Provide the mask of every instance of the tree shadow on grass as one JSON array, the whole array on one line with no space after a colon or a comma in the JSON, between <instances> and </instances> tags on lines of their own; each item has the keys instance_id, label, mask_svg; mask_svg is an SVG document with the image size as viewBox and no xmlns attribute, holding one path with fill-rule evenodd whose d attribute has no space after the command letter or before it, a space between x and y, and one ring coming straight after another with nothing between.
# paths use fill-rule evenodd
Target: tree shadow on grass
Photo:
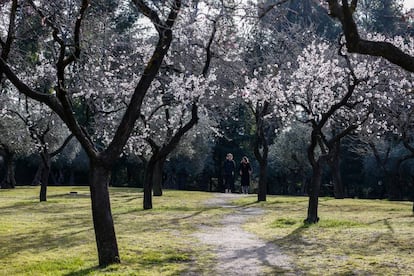
<instances>
[{"instance_id":1,"label":"tree shadow on grass","mask_svg":"<svg viewBox=\"0 0 414 276\"><path fill-rule=\"evenodd\" d=\"M304 234L311 225L310 224L302 223L301 225L296 228L291 232L287 235L273 240L271 242L280 246L283 248L289 248L289 250L295 254L298 254L303 253L304 248L309 248L313 246L317 246L320 250L325 250L326 246L322 243L318 243L316 244L306 240L304 237Z\"/></svg>"},{"instance_id":2,"label":"tree shadow on grass","mask_svg":"<svg viewBox=\"0 0 414 276\"><path fill-rule=\"evenodd\" d=\"M68 248L72 248L83 244L84 240L80 238L73 238L91 230L90 228L76 231L72 231L69 233L50 233L53 227L50 228L33 231L29 234L25 233L14 234L5 239L4 244L0 240L0 248L4 248L0 253L0 257L3 258L23 251L32 250L36 249L41 255L41 251L47 251L63 247Z\"/></svg>"},{"instance_id":3,"label":"tree shadow on grass","mask_svg":"<svg viewBox=\"0 0 414 276\"><path fill-rule=\"evenodd\" d=\"M79 276L88 275L92 273L93 272L99 273L99 269L100 270L102 269L98 266L93 266L95 267L86 268L76 271L70 272L62 275L67 276Z\"/></svg>"}]
</instances>

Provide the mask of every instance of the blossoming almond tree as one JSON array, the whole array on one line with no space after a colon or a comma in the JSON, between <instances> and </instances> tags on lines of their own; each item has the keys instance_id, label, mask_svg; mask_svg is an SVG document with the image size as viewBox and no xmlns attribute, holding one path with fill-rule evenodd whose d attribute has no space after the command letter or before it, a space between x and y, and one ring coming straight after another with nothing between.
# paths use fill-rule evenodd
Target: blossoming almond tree
<instances>
[{"instance_id":1,"label":"blossoming almond tree","mask_svg":"<svg viewBox=\"0 0 414 276\"><path fill-rule=\"evenodd\" d=\"M87 89L79 87L75 91L72 78L81 77L82 74L70 74L83 68L77 66L89 62L87 57L82 56L84 45L94 44L94 35L99 33L95 31L84 33L84 21L92 20L98 15L96 6L87 0L61 3L52 3L48 1L29 1L23 12L32 15L19 18L20 21L37 19L41 23L36 25L37 30L31 30L38 35L32 38L39 43L29 51L35 59L39 52L45 52L46 62L39 64L24 64L25 58L17 60L18 53L27 53L26 49L18 49L25 45L14 40L12 49L13 54L6 60L2 57L0 61L0 70L15 87L22 93L50 107L65 123L78 140L89 157L90 167L90 187L94 227L99 260L99 265L104 266L120 261L114 226L111 212L108 186L110 178L111 168L121 153L134 127L135 122L139 116L141 107L144 97L157 73L172 41L172 27L176 19L181 6L181 0L168 1L161 9L155 9L154 5L147 5L145 1L136 0L132 1L137 11L149 19L158 34L151 56L133 90L129 92L130 97L126 103L126 109L119 121L109 144L103 146L95 143L87 129L82 126L81 116L76 111L77 104L72 97L75 92L81 93ZM51 81L50 89L41 92L27 76L36 78L39 73L46 74ZM18 14L12 6L9 16L12 28L8 29L5 36L15 38L14 33ZM120 1L118 8L120 12L128 1ZM120 69L118 64L114 64L114 68L107 68L112 72ZM113 46L110 44L100 44L104 48ZM4 53L6 44L2 42L1 46ZM12 1L13 6L19 1ZM116 24L110 25L115 28Z\"/></svg>"},{"instance_id":2,"label":"blossoming almond tree","mask_svg":"<svg viewBox=\"0 0 414 276\"><path fill-rule=\"evenodd\" d=\"M164 81L169 80L162 89L163 93L156 95L152 93L143 101L146 108L142 109L141 119L138 125L139 126L131 137L128 144L131 149L137 148L136 152L144 157L149 156L146 167L144 183L144 209L152 209L152 190L156 196L162 195L162 191L161 187L164 164L167 158L178 145L183 137L198 123L200 115L203 117L209 116L203 102L206 98L214 93L215 86L210 83L215 80L212 74L208 80L201 76L178 74L164 76ZM161 82L155 81L152 89L160 89ZM149 146L142 145L143 142ZM144 152L146 148L148 153Z\"/></svg>"},{"instance_id":3,"label":"blossoming almond tree","mask_svg":"<svg viewBox=\"0 0 414 276\"><path fill-rule=\"evenodd\" d=\"M34 152L34 147L26 127L22 121L16 119L8 110L10 107L7 100L10 96L11 92L7 91L7 93L4 85L0 97L0 154L4 168L5 174L4 178L0 180L0 186L2 189L15 188L16 184L15 173L15 160L16 158L25 154Z\"/></svg>"},{"instance_id":4,"label":"blossoming almond tree","mask_svg":"<svg viewBox=\"0 0 414 276\"><path fill-rule=\"evenodd\" d=\"M275 130L269 127L271 121L276 129L281 128L288 121L290 110L285 93L285 91L281 83L281 75L276 67L269 66L265 69L260 68L253 73L253 77L245 76L245 85L238 90L238 95L247 105L251 111L254 117L255 123L254 153L259 165L258 201L266 201L267 189L267 170L269 147L269 130Z\"/></svg>"},{"instance_id":5,"label":"blossoming almond tree","mask_svg":"<svg viewBox=\"0 0 414 276\"><path fill-rule=\"evenodd\" d=\"M32 142L25 146L27 147L30 145L33 147L29 151L39 153L40 159L39 169L40 175L39 179L35 179L37 185L40 181L41 186L39 196L40 201L47 201L47 188L51 171L52 159L62 152L68 143L72 140L73 136L68 129L54 113L46 106L37 102L27 98L25 99L13 98L18 101L13 101L9 98L5 99L9 107L5 111L6 113L11 115L14 119L22 122L27 130L28 135L30 135ZM75 154L79 153L79 148L75 147Z\"/></svg>"},{"instance_id":6,"label":"blossoming almond tree","mask_svg":"<svg viewBox=\"0 0 414 276\"><path fill-rule=\"evenodd\" d=\"M413 74L407 71L402 70L398 66L384 60L379 65L381 71L378 75L381 79L377 90L368 92L367 97L371 98L374 104L374 109L368 119L369 128L364 128L359 134L360 146L355 148L358 152L373 153L378 166L384 175L383 183L388 193L389 199L398 198L397 192L400 184L399 175L399 171L402 164L406 161L414 157L412 149L413 125L413 112L412 107L414 104L413 93L414 81ZM414 38L406 39L398 37L390 39L378 34L376 35L369 35L370 40L379 41L387 41L398 47L411 55L414 54ZM392 167L390 155L393 148L397 145L401 145L406 148L406 153L400 153L395 159L395 163Z\"/></svg>"},{"instance_id":7,"label":"blossoming almond tree","mask_svg":"<svg viewBox=\"0 0 414 276\"><path fill-rule=\"evenodd\" d=\"M374 89L378 82L377 74L380 70L379 66L375 66L379 61L370 62L365 60L352 61L349 57L344 55L339 48L340 58L337 54L338 50L326 43L318 43L314 42L304 50L303 54L298 57L298 67L292 75L288 93L290 101L298 107L301 112L300 120L310 125L312 129L308 151L308 158L313 170L312 178L309 188L309 199L308 214L305 222L310 223L318 223L318 200L323 166L337 153L340 139L362 127L371 111L371 101L366 95L368 91Z\"/></svg>"}]
</instances>

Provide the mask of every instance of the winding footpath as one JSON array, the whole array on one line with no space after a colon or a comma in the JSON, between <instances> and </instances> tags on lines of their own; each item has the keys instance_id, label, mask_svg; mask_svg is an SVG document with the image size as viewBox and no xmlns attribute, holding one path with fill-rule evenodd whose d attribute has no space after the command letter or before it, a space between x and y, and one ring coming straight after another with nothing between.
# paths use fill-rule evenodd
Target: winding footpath
<instances>
[{"instance_id":1,"label":"winding footpath","mask_svg":"<svg viewBox=\"0 0 414 276\"><path fill-rule=\"evenodd\" d=\"M249 219L256 216L262 215L264 212L261 208L243 207L238 207L230 204L230 200L243 195L235 194L228 194L218 193L215 197L206 202L208 206L220 208L233 208L234 212L224 216L219 226L215 227L201 226L199 232L193 234L200 242L213 248L216 259L215 275L295 275L294 268L290 257L282 253L280 249L274 244L262 240L253 234L249 233L242 229L242 225Z\"/></svg>"}]
</instances>

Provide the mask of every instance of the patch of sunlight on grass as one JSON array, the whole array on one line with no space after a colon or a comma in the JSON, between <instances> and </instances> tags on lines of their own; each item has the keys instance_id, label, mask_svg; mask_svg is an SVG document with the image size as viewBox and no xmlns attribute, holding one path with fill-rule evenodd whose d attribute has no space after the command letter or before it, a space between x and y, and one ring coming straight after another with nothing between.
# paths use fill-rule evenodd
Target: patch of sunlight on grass
<instances>
[{"instance_id":1,"label":"patch of sunlight on grass","mask_svg":"<svg viewBox=\"0 0 414 276\"><path fill-rule=\"evenodd\" d=\"M20 271L17 272L28 275L58 275L58 274L62 275L74 270L84 265L84 261L78 257L79 258L72 258L61 260L57 259L53 260L47 260L35 262L31 264L26 266Z\"/></svg>"},{"instance_id":2,"label":"patch of sunlight on grass","mask_svg":"<svg viewBox=\"0 0 414 276\"><path fill-rule=\"evenodd\" d=\"M13 190L0 190L0 210L2 218L0 225L0 275L64 275L68 276L87 275L181 275L188 272L192 275L212 275L215 262L211 248L200 245L192 234L201 225L218 225L223 215L234 212L235 208L206 207L202 202L215 195L211 193L165 190L163 197L153 197L154 210L142 210L142 189L110 187L112 210L122 263L102 268L97 267L97 255L90 206L89 187L48 187L48 202L38 203L39 187L19 187ZM250 219L243 227L247 230L279 246L283 253L291 256L297 270L309 275L405 275L414 269L413 261L414 219L411 202L392 202L384 200L370 200L321 198L319 206L319 224L306 226L303 222L307 213L308 197L267 196L267 202L257 202L257 195L235 197L234 204L244 207L256 207L264 209L264 213Z\"/></svg>"},{"instance_id":3,"label":"patch of sunlight on grass","mask_svg":"<svg viewBox=\"0 0 414 276\"><path fill-rule=\"evenodd\" d=\"M361 223L350 221L344 220L326 219L327 220L323 220L318 223L317 226L323 228L343 228L356 227L365 226Z\"/></svg>"},{"instance_id":4,"label":"patch of sunlight on grass","mask_svg":"<svg viewBox=\"0 0 414 276\"><path fill-rule=\"evenodd\" d=\"M219 222L222 215L229 211L218 208L205 208L203 202L214 195L210 193L197 192L165 191L163 197L153 197L154 210L142 210L142 189L110 187L111 202L119 248L121 263L104 268L98 268L96 248L90 205L89 187L48 187L48 202L38 202L39 187L19 187L12 190L0 190L0 209L2 216L0 229L0 275L160 275L178 275L187 271L209 271L202 266L209 266L213 261L214 256L208 253L206 247L193 245L198 243L191 235L203 223L215 224Z\"/></svg>"},{"instance_id":5,"label":"patch of sunlight on grass","mask_svg":"<svg viewBox=\"0 0 414 276\"><path fill-rule=\"evenodd\" d=\"M140 262L144 264L158 264L166 262L170 263L175 262L183 262L190 261L191 259L189 253L172 251L163 251L161 252L157 251L153 251L151 252L147 252L140 258Z\"/></svg>"},{"instance_id":6,"label":"patch of sunlight on grass","mask_svg":"<svg viewBox=\"0 0 414 276\"><path fill-rule=\"evenodd\" d=\"M245 225L245 229L258 235L262 238L272 242L279 246L283 252L291 256L299 271L305 271L310 275L414 275L414 264L412 260L414 249L412 241L414 237L413 227L414 219L412 212L412 202L401 202L382 200L368 200L350 199L338 200L331 198L321 198L319 206L319 214L320 220L317 224L305 225L303 221L307 214L307 197L268 196L268 201L259 203L253 203L253 206L261 207L266 211L264 215L251 220ZM247 198L236 202L241 205L246 204Z\"/></svg>"}]
</instances>

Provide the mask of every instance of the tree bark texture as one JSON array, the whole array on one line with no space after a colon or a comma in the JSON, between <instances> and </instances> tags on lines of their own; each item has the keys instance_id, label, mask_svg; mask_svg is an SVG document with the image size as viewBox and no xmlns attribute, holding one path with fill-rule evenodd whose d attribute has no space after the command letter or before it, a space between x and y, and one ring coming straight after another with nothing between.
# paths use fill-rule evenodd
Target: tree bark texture
<instances>
[{"instance_id":1,"label":"tree bark texture","mask_svg":"<svg viewBox=\"0 0 414 276\"><path fill-rule=\"evenodd\" d=\"M90 186L93 220L100 267L115 263L120 263L120 259L118 249L113 220L111 210L108 186L109 186L111 170L108 168L96 162L90 162Z\"/></svg>"},{"instance_id":2,"label":"tree bark texture","mask_svg":"<svg viewBox=\"0 0 414 276\"><path fill-rule=\"evenodd\" d=\"M152 198L153 178L152 180L153 174L154 169L155 171L156 161L154 155L150 158L145 171L144 184L144 191L143 206L144 210L152 209Z\"/></svg>"},{"instance_id":3,"label":"tree bark texture","mask_svg":"<svg viewBox=\"0 0 414 276\"><path fill-rule=\"evenodd\" d=\"M267 191L267 159L266 162L260 163L259 181L258 186L258 201L266 201Z\"/></svg>"},{"instance_id":4,"label":"tree bark texture","mask_svg":"<svg viewBox=\"0 0 414 276\"><path fill-rule=\"evenodd\" d=\"M165 158L161 158L155 162L152 178L153 184L153 195L156 196L162 196L162 195L163 173L165 161Z\"/></svg>"},{"instance_id":5,"label":"tree bark texture","mask_svg":"<svg viewBox=\"0 0 414 276\"><path fill-rule=\"evenodd\" d=\"M316 223L319 221L318 212L318 201L320 189L322 173L322 168L319 162L316 163L318 164L313 165L313 173L311 181L309 188L309 197L308 212L307 217L305 221L305 223Z\"/></svg>"},{"instance_id":6,"label":"tree bark texture","mask_svg":"<svg viewBox=\"0 0 414 276\"><path fill-rule=\"evenodd\" d=\"M51 159L50 155L46 152L41 153L42 157L41 157L43 165L42 167L41 180L41 187L39 197L41 202L43 201L47 201L47 190L50 172L51 163Z\"/></svg>"},{"instance_id":7,"label":"tree bark texture","mask_svg":"<svg viewBox=\"0 0 414 276\"><path fill-rule=\"evenodd\" d=\"M256 135L254 145L254 153L260 167L258 189L258 201L266 201L267 189L267 173L268 153L269 149L268 148L268 144L264 128L264 116L267 114L269 106L269 102L265 101L261 108L258 103L256 106L255 118L256 126Z\"/></svg>"}]
</instances>

